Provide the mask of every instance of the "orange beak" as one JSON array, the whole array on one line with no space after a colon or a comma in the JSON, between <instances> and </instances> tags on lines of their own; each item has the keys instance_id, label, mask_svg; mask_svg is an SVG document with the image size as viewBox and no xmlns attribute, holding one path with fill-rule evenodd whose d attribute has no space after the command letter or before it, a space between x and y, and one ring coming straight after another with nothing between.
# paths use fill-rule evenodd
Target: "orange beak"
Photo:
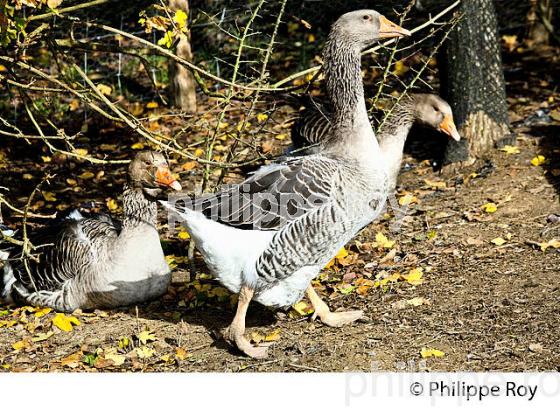
<instances>
[{"instance_id":1,"label":"orange beak","mask_svg":"<svg viewBox=\"0 0 560 410\"><path fill-rule=\"evenodd\" d=\"M455 124L451 115L447 114L448 115L445 115L443 120L440 124L439 127L441 131L448 135L453 139L456 141L459 141L461 137L456 128Z\"/></svg>"},{"instance_id":2,"label":"orange beak","mask_svg":"<svg viewBox=\"0 0 560 410\"><path fill-rule=\"evenodd\" d=\"M181 191L182 188L178 181L173 177L168 167L158 167L155 174L156 182L161 185L167 187L171 188L177 191Z\"/></svg>"},{"instance_id":3,"label":"orange beak","mask_svg":"<svg viewBox=\"0 0 560 410\"><path fill-rule=\"evenodd\" d=\"M392 22L382 15L379 18L379 25L380 23L379 32L379 37L383 39L396 37L398 38L411 35L410 31L401 27L398 25Z\"/></svg>"}]
</instances>

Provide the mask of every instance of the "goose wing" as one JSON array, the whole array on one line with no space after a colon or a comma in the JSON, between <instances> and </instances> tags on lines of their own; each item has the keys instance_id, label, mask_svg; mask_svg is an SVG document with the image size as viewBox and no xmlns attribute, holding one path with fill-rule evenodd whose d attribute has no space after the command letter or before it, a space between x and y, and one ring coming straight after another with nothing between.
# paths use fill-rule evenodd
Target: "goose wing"
<instances>
[{"instance_id":1,"label":"goose wing","mask_svg":"<svg viewBox=\"0 0 560 410\"><path fill-rule=\"evenodd\" d=\"M295 149L300 149L307 146L319 144L326 140L332 127L330 119L332 116L330 108L326 104L311 98L305 105L305 109L300 113L299 117L293 125L291 129L291 135L292 143ZM319 152L317 149L315 152Z\"/></svg>"},{"instance_id":2,"label":"goose wing","mask_svg":"<svg viewBox=\"0 0 560 410\"><path fill-rule=\"evenodd\" d=\"M306 157L298 157L264 167L242 183L228 188L215 194L191 201L186 206L197 211L201 211L210 219L238 228L256 230L278 230L290 222L300 218L313 209L319 208L333 200L333 191L342 163L334 159L321 155L314 155Z\"/></svg>"},{"instance_id":3,"label":"goose wing","mask_svg":"<svg viewBox=\"0 0 560 410\"><path fill-rule=\"evenodd\" d=\"M28 258L21 260L14 268L16 278L26 287L31 290L57 290L67 281L79 275L91 265L99 261L103 250L119 235L120 227L111 218L105 215L98 215L88 218L65 218L44 228L37 231L29 238L36 249L32 252L37 258Z\"/></svg>"},{"instance_id":4,"label":"goose wing","mask_svg":"<svg viewBox=\"0 0 560 410\"><path fill-rule=\"evenodd\" d=\"M353 220L346 213L336 200L324 204L320 207L312 210L299 219L293 221L283 229L276 233L267 247L259 257L255 266L257 275L268 285L291 276L303 268L310 267L322 268L337 252L347 240L348 232L352 232L355 224Z\"/></svg>"}]
</instances>

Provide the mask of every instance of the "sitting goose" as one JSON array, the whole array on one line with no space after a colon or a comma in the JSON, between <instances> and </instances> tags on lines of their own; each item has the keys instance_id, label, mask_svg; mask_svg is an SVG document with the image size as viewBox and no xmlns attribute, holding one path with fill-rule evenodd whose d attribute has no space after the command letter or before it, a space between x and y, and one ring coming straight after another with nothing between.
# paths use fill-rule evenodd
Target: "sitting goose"
<instances>
[{"instance_id":1,"label":"sitting goose","mask_svg":"<svg viewBox=\"0 0 560 410\"><path fill-rule=\"evenodd\" d=\"M356 320L362 316L362 311L332 313L309 284L320 271L350 239L379 215L387 196L387 176L384 162L367 115L361 76L361 50L381 38L397 37L411 34L373 10L361 10L344 14L333 24L324 52L326 82L333 108L333 131L321 153L288 159L262 167L241 184L232 186L216 194L179 204L179 200L162 203L181 218L213 275L231 291L239 294L236 316L222 335L246 354L255 358L267 357L266 346L254 346L244 337L246 312L251 299L272 307L289 307L307 293L319 318L328 325L339 326Z\"/></svg>"},{"instance_id":2,"label":"sitting goose","mask_svg":"<svg viewBox=\"0 0 560 410\"><path fill-rule=\"evenodd\" d=\"M405 96L401 102L396 106L384 125L376 136L379 142L381 150L389 163L390 193L396 189L397 179L402 160L404 144L409 133L414 123L441 131L458 142L461 138L454 123L452 110L448 103L439 96L432 94L412 94ZM293 126L291 131L293 147L299 155L317 153L323 149L322 145L331 130L330 113L325 104L314 102L306 104L307 107Z\"/></svg>"},{"instance_id":3,"label":"sitting goose","mask_svg":"<svg viewBox=\"0 0 560 410\"><path fill-rule=\"evenodd\" d=\"M79 308L84 309L116 307L147 301L165 293L170 281L170 270L165 260L156 227L157 209L157 196L164 189L182 190L180 185L172 176L162 153L148 151L138 153L129 166L128 183L123 194L124 219L117 222L107 215L84 217L77 211L72 211L52 225L30 235L30 241L40 253L37 260L26 258L27 268L19 261L18 265L6 263L0 285L0 301L21 303L50 307L60 311L72 311Z\"/></svg>"}]
</instances>

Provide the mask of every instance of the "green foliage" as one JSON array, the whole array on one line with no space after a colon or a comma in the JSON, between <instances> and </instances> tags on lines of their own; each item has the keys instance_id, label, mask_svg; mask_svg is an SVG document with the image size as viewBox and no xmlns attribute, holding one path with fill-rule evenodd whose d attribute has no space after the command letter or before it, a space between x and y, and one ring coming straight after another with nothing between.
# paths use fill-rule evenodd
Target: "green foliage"
<instances>
[{"instance_id":1,"label":"green foliage","mask_svg":"<svg viewBox=\"0 0 560 410\"><path fill-rule=\"evenodd\" d=\"M26 6L28 10L40 10L44 8L52 10L57 8L62 2L62 0L17 0L13 1L0 1L0 45L5 47L18 40L19 36L26 37L25 29L29 21L29 18L33 13L28 12L26 17L23 16L22 6Z\"/></svg>"}]
</instances>

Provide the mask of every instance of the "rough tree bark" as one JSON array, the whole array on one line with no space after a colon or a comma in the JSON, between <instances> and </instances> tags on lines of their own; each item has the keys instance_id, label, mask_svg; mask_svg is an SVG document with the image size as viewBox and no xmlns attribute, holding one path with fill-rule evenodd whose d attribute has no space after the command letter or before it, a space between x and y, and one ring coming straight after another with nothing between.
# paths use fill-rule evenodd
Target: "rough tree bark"
<instances>
[{"instance_id":1,"label":"rough tree bark","mask_svg":"<svg viewBox=\"0 0 560 410\"><path fill-rule=\"evenodd\" d=\"M442 93L452 106L457 124L463 140L459 142L450 141L445 154L444 163L462 162L468 165L480 158L499 141L504 139L510 135L506 96L495 10L492 0L468 0L461 3L459 10L464 16L451 34L443 52L440 77L442 85Z\"/></svg>"},{"instance_id":2,"label":"rough tree bark","mask_svg":"<svg viewBox=\"0 0 560 410\"><path fill-rule=\"evenodd\" d=\"M183 66L175 62L170 62L169 71L171 99L173 105L183 111L191 113L195 113L197 108L196 91L196 82L191 72ZM191 62L193 58L189 35L185 33L180 36L176 51L177 56L181 57ZM189 10L189 5L188 0L169 0L169 6L172 11L183 10L188 16Z\"/></svg>"}]
</instances>

